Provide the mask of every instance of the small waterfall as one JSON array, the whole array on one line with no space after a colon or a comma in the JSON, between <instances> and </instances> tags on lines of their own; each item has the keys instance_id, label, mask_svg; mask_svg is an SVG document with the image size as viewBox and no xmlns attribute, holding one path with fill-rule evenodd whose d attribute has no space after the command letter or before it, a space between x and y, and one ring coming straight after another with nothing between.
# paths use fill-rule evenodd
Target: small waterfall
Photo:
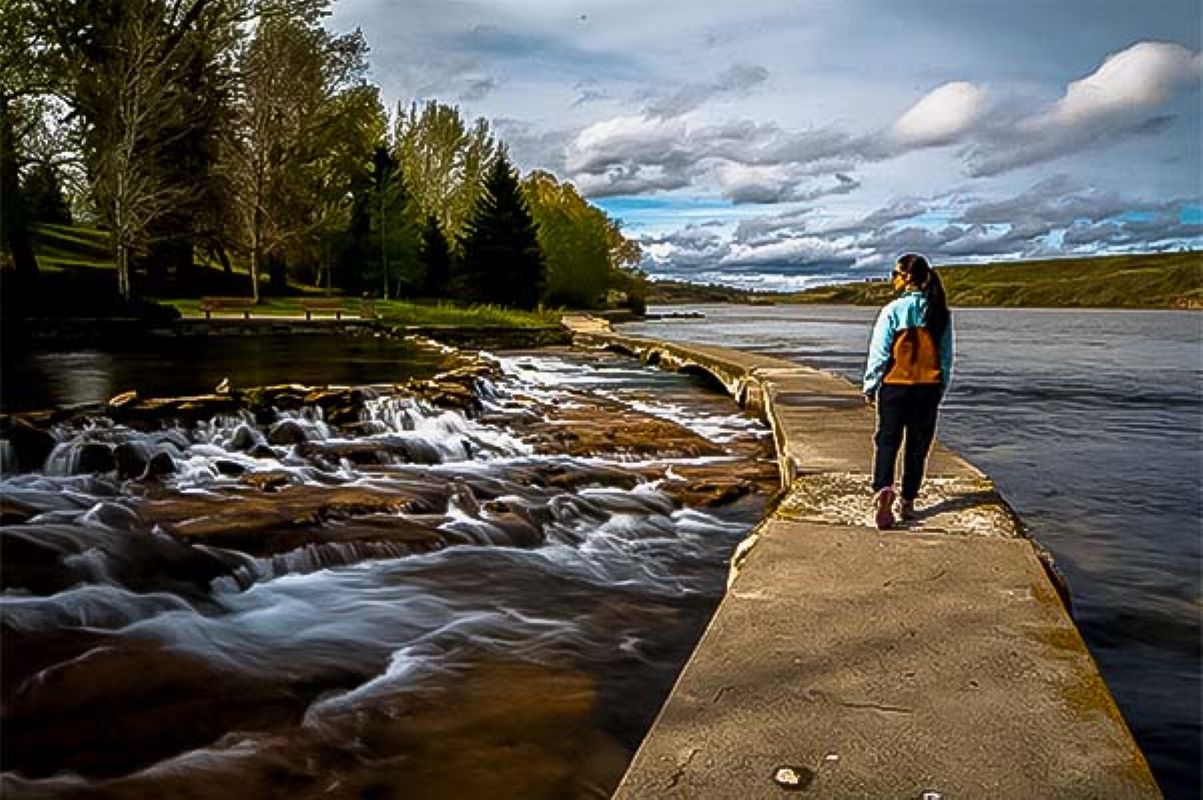
<instances>
[{"instance_id":1,"label":"small waterfall","mask_svg":"<svg viewBox=\"0 0 1203 800\"><path fill-rule=\"evenodd\" d=\"M423 793L459 748L473 763L510 769L514 745L528 749L562 775L585 763L622 761L596 743L633 748L722 591L727 555L758 513L754 503L719 515L683 507L670 488L685 481L672 470L702 469L715 460L606 454L583 459L538 449L526 426L597 391L609 393L593 424L618 428L648 414L722 432L746 448L762 435L676 396L638 411L630 399L648 394L648 372L625 362L590 363L543 356L500 360L502 378L476 380L484 414L474 417L380 388L367 391L357 416L310 405L253 414L247 410L143 431L102 419L59 425L44 472L4 476L0 491L19 523L0 527L6 589L0 596L6 651L22 654L5 664L13 689L5 713L7 790L30 795L186 796L228 786L231 795L278 796L304 784L336 797L369 794L381 786ZM434 764L433 778L379 764ZM161 709L188 709L189 726L176 725ZM530 741L551 729L553 742Z\"/></svg>"}]
</instances>

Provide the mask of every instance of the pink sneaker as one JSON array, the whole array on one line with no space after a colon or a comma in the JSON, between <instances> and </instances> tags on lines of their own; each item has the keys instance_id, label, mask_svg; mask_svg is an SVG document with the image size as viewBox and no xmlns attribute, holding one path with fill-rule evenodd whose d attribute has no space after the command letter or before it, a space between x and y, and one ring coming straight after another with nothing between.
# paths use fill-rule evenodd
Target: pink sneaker
<instances>
[{"instance_id":1,"label":"pink sneaker","mask_svg":"<svg viewBox=\"0 0 1203 800\"><path fill-rule=\"evenodd\" d=\"M875 524L880 531L892 528L895 522L893 508L895 493L892 487L886 487L877 492L874 498L875 514Z\"/></svg>"}]
</instances>

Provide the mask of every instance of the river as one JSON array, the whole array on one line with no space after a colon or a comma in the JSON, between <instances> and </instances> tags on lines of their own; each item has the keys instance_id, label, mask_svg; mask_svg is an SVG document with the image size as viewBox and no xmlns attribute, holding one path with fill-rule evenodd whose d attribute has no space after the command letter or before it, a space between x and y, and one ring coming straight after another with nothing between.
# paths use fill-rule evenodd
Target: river
<instances>
[{"instance_id":1,"label":"river","mask_svg":"<svg viewBox=\"0 0 1203 800\"><path fill-rule=\"evenodd\" d=\"M1191 312L1089 311L997 309L964 309L954 311L957 356L952 390L943 407L939 438L988 473L1040 542L1050 549L1070 582L1075 620L1168 798L1199 798L1201 744L1200 559L1203 475L1203 315ZM704 319L673 318L621 326L624 332L752 350L811 364L859 382L875 309L848 307L759 307L719 305L650 309L654 312L700 311Z\"/></svg>"},{"instance_id":2,"label":"river","mask_svg":"<svg viewBox=\"0 0 1203 800\"><path fill-rule=\"evenodd\" d=\"M401 342L308 340L223 342L217 352L162 349L34 353L10 367L25 383L6 382L10 409L47 397L59 405L102 400L123 389L151 396L206 392L226 376L237 393L261 381L364 382L353 391L311 392L281 387L253 408L230 409L222 398L186 401L152 417L120 407L71 412L48 427L54 447L34 469L17 469L29 450L8 445L0 502L3 759L0 792L7 798L413 797L598 798L612 792L722 594L730 552L762 513L766 495L777 487L768 430L689 377L660 372L619 356L551 351L507 354L475 364L478 407L467 414L392 386L409 377L427 378L439 366Z\"/></svg>"}]
</instances>

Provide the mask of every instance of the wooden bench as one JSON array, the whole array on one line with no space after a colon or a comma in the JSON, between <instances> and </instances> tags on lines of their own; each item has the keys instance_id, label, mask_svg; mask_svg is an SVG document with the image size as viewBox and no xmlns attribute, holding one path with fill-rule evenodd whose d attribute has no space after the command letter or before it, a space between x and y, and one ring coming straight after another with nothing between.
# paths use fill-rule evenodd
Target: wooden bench
<instances>
[{"instance_id":1,"label":"wooden bench","mask_svg":"<svg viewBox=\"0 0 1203 800\"><path fill-rule=\"evenodd\" d=\"M320 312L331 313L335 315L336 320L341 320L341 314L346 310L341 299L335 298L323 298L319 299L303 299L298 302L305 314L305 318L308 322L312 317L312 314Z\"/></svg>"},{"instance_id":2,"label":"wooden bench","mask_svg":"<svg viewBox=\"0 0 1203 800\"><path fill-rule=\"evenodd\" d=\"M203 297L199 308L204 311L206 320L211 319L211 313L217 311L241 311L244 319L249 319L250 313L255 304L254 298L236 297Z\"/></svg>"}]
</instances>

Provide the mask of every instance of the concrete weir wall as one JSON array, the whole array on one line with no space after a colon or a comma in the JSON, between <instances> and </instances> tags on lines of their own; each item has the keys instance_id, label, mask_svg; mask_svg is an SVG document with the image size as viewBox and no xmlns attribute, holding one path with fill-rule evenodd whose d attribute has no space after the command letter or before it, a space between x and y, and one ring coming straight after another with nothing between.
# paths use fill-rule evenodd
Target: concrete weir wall
<instances>
[{"instance_id":1,"label":"concrete weir wall","mask_svg":"<svg viewBox=\"0 0 1203 800\"><path fill-rule=\"evenodd\" d=\"M790 794L827 798L1160 798L1160 791L1070 617L1054 569L986 476L948 449L935 446L919 504L920 518L907 527L881 533L871 526L868 489L874 419L855 386L840 378L783 360L715 347L680 344L616 334L602 321L584 316L565 318L577 345L616 349L669 369L703 372L723 384L740 405L767 420L775 437L783 485L782 500L739 547L732 561L729 589L615 794L615 798L770 798Z\"/></svg>"}]
</instances>

